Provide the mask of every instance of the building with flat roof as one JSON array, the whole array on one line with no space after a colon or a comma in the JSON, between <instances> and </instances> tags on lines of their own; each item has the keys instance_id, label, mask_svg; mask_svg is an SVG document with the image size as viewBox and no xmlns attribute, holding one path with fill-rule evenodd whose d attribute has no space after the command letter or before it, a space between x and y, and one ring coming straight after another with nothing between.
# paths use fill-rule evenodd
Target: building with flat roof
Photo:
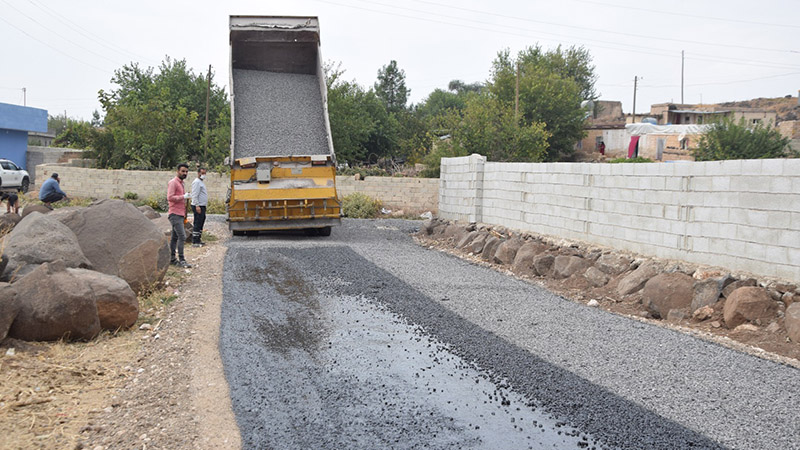
<instances>
[{"instance_id":1,"label":"building with flat roof","mask_svg":"<svg viewBox=\"0 0 800 450\"><path fill-rule=\"evenodd\" d=\"M9 159L20 167L27 169L27 157L28 131L46 132L48 115L47 110L4 103L0 103L0 158Z\"/></svg>"}]
</instances>

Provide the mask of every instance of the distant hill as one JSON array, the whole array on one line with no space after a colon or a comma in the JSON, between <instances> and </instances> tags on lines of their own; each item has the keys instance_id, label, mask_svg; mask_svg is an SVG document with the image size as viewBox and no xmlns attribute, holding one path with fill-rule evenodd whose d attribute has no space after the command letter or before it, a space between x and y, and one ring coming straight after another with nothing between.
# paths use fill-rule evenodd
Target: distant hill
<instances>
[{"instance_id":1,"label":"distant hill","mask_svg":"<svg viewBox=\"0 0 800 450\"><path fill-rule=\"evenodd\" d=\"M771 98L759 98L750 100L738 101L719 103L718 106L723 107L743 107L764 109L777 112L777 122L789 120L796 120L800 119L800 106L798 106L798 97L787 96L789 97Z\"/></svg>"}]
</instances>

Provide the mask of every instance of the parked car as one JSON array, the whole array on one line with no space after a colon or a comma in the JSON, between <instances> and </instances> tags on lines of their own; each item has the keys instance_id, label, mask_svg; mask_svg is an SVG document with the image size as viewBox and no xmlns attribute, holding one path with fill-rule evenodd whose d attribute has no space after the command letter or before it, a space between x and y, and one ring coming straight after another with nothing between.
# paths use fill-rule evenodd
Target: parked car
<instances>
[{"instance_id":1,"label":"parked car","mask_svg":"<svg viewBox=\"0 0 800 450\"><path fill-rule=\"evenodd\" d=\"M30 185L30 177L28 172L20 168L12 161L5 159L0 159L0 189L5 191L15 189L24 193L28 192Z\"/></svg>"}]
</instances>

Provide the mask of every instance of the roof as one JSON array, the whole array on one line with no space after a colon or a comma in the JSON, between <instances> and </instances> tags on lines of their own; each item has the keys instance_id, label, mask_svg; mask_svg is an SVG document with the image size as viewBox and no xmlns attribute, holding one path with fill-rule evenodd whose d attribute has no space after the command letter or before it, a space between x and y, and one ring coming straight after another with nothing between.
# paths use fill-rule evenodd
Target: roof
<instances>
[{"instance_id":1,"label":"roof","mask_svg":"<svg viewBox=\"0 0 800 450\"><path fill-rule=\"evenodd\" d=\"M700 125L696 124L676 125L656 125L644 123L635 123L625 125L626 132L633 136L640 136L650 134L672 134L676 135L699 134L705 133L713 125Z\"/></svg>"},{"instance_id":2,"label":"roof","mask_svg":"<svg viewBox=\"0 0 800 450\"><path fill-rule=\"evenodd\" d=\"M716 114L726 114L732 112L728 110L712 111L690 110L671 110L668 112L673 113L680 113L703 114L709 114L707 115Z\"/></svg>"},{"instance_id":3,"label":"roof","mask_svg":"<svg viewBox=\"0 0 800 450\"><path fill-rule=\"evenodd\" d=\"M47 132L47 124L48 114L46 110L42 109L4 103L0 103L0 129L23 131L30 131Z\"/></svg>"}]
</instances>

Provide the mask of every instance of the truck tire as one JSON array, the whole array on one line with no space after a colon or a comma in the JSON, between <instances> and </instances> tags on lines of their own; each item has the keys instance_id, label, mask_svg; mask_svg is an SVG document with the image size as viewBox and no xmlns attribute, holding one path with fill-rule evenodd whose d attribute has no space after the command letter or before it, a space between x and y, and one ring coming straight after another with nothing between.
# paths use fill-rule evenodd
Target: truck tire
<instances>
[{"instance_id":1,"label":"truck tire","mask_svg":"<svg viewBox=\"0 0 800 450\"><path fill-rule=\"evenodd\" d=\"M23 194L28 192L29 190L30 185L29 178L25 177L22 181L19 191L23 193Z\"/></svg>"}]
</instances>

